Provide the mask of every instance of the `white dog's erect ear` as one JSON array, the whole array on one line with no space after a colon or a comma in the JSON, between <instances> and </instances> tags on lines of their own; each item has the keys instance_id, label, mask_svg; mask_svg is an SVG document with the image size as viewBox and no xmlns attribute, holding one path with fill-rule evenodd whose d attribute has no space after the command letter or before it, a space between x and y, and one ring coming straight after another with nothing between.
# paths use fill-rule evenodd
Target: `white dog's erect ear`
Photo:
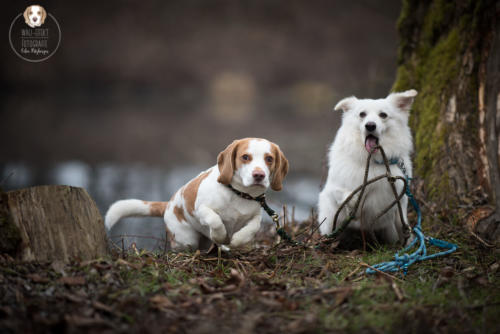
<instances>
[{"instance_id":1,"label":"white dog's erect ear","mask_svg":"<svg viewBox=\"0 0 500 334\"><path fill-rule=\"evenodd\" d=\"M409 111L410 110L414 100L418 93L415 89L413 89L402 92L393 93L388 96L388 98L392 104L401 110L405 111Z\"/></svg>"},{"instance_id":2,"label":"white dog's erect ear","mask_svg":"<svg viewBox=\"0 0 500 334\"><path fill-rule=\"evenodd\" d=\"M335 111L341 110L344 112L346 112L353 108L354 104L357 100L357 98L353 96L343 99L339 102L337 104L334 108Z\"/></svg>"}]
</instances>

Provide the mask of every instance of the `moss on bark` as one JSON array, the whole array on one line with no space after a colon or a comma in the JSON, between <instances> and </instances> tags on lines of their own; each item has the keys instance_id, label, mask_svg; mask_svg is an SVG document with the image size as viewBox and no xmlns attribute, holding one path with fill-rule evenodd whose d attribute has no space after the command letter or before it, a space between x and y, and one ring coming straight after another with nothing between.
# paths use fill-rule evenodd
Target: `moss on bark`
<instances>
[{"instance_id":1,"label":"moss on bark","mask_svg":"<svg viewBox=\"0 0 500 334\"><path fill-rule=\"evenodd\" d=\"M477 162L461 163L460 153L464 156L473 155L477 147L478 127L479 122L477 114L477 80L483 44L482 35L485 28L484 19L486 10L494 8L494 1L458 1L454 2L442 0L427 1L405 0L397 26L400 37L400 45L398 55L399 62L396 80L393 86L393 92L414 88L420 91L412 110L410 124L415 136L415 173L423 179L430 199L454 206L465 193L470 191L477 178L474 174L479 167ZM456 106L451 115L449 108Z\"/></svg>"}]
</instances>

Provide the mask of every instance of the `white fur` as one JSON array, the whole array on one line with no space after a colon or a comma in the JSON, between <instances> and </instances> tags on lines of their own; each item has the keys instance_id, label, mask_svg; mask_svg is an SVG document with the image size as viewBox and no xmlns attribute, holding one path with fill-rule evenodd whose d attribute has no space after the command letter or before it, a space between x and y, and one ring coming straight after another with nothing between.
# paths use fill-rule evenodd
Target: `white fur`
<instances>
[{"instance_id":1,"label":"white fur","mask_svg":"<svg viewBox=\"0 0 500 334\"><path fill-rule=\"evenodd\" d=\"M409 111L414 98L418 94L414 89L405 92L390 94L386 99L359 99L351 97L342 100L336 105L335 110L343 110L342 123L330 148L328 158L329 166L328 177L325 185L319 196L318 207L318 223L320 223L320 232L324 235L332 232L334 215L339 207L355 188L362 184L368 152L365 146L365 139L370 132L378 138L378 142L384 149L388 158L398 158L403 159L409 178L412 174L412 164L410 158L413 149L412 138L408 123ZM368 228L382 232L384 242L393 243L402 240L402 225L395 206L387 213L376 221L372 221L384 208L395 199L388 182L381 180L368 186L366 190L366 201L363 208L363 224L369 224ZM385 173L385 166L371 162L369 173L369 179ZM349 228L360 229L360 213L359 209L355 221L350 223ZM347 216L349 208L345 208L339 215L337 222L337 227ZM404 176L396 164L389 166L393 175ZM405 221L407 209L407 198L405 195L401 201ZM376 131L367 132L366 125L369 121L376 125ZM398 193L404 188L402 182L396 182ZM380 152L376 152L372 158L382 161ZM348 207L354 205L356 198L349 202ZM380 116L382 112L388 115L385 119ZM362 112L366 113L364 117L359 116Z\"/></svg>"},{"instance_id":2,"label":"white fur","mask_svg":"<svg viewBox=\"0 0 500 334\"><path fill-rule=\"evenodd\" d=\"M209 174L201 182L197 192L194 209L191 216L188 211L183 193L187 185L180 188L169 202L163 217L168 231L172 238L172 246L175 250L190 249L197 249L208 239L220 245L228 245L232 248L238 248L251 242L260 227L261 221L261 208L258 202L241 198L226 186L218 181L220 173L219 166L215 165L204 172ZM252 156L251 162L242 164L241 168L234 170L231 182L232 187L255 197L265 192L271 184L271 180L274 175L267 166L265 159L266 155L272 154L271 143L263 139L251 139L246 152ZM124 200L114 203L108 210L105 220L106 227L109 229L121 218L128 216L149 216L150 205L139 200ZM251 174L257 169L264 171L265 176L262 181L256 182ZM175 214L175 207L182 208L186 221L180 221Z\"/></svg>"},{"instance_id":3,"label":"white fur","mask_svg":"<svg viewBox=\"0 0 500 334\"><path fill-rule=\"evenodd\" d=\"M26 22L31 28L40 27L44 22L44 13L45 11L43 7L36 5L31 5L33 6L29 6L26 10Z\"/></svg>"},{"instance_id":4,"label":"white fur","mask_svg":"<svg viewBox=\"0 0 500 334\"><path fill-rule=\"evenodd\" d=\"M261 184L261 186L254 190L259 194L262 193L261 187L268 188L270 184L269 175L270 177L270 171L264 159L266 153L271 153L271 146L269 142L264 140L260 141L252 140L249 144L248 151L252 153L252 160L250 163L242 165L241 168L235 171L233 178L233 182L238 184L237 186L246 188L250 187L254 184L254 180L252 176L252 171L259 169L265 172L265 177Z\"/></svg>"},{"instance_id":5,"label":"white fur","mask_svg":"<svg viewBox=\"0 0 500 334\"><path fill-rule=\"evenodd\" d=\"M105 216L105 224L106 228L110 230L119 220L123 218L128 217L149 216L150 212L150 208L148 204L144 203L144 201L136 199L129 199L127 200L121 200L114 203L112 205L108 210Z\"/></svg>"}]
</instances>

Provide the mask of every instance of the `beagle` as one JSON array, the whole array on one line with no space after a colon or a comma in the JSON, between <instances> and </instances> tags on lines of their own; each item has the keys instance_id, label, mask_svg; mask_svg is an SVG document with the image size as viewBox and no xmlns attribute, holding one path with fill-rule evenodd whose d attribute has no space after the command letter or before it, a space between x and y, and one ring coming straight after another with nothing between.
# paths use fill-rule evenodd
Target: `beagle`
<instances>
[{"instance_id":1,"label":"beagle","mask_svg":"<svg viewBox=\"0 0 500 334\"><path fill-rule=\"evenodd\" d=\"M288 162L278 145L264 139L254 138L247 138L234 141L218 155L216 165L201 173L178 190L168 202L153 202L131 199L118 201L111 205L105 216L105 225L109 229L123 217L134 216L150 216L163 217L173 250L208 248L212 242L232 248L238 248L250 243L260 228L261 220L261 205L256 201L240 197L231 187L255 198L265 192L269 187L276 191L282 190L282 182L288 171Z\"/></svg>"},{"instance_id":2,"label":"beagle","mask_svg":"<svg viewBox=\"0 0 500 334\"><path fill-rule=\"evenodd\" d=\"M26 24L32 28L39 27L43 24L44 24L47 14L45 10L42 6L36 5L31 5L33 6L28 6L24 12L23 16L24 16Z\"/></svg>"}]
</instances>

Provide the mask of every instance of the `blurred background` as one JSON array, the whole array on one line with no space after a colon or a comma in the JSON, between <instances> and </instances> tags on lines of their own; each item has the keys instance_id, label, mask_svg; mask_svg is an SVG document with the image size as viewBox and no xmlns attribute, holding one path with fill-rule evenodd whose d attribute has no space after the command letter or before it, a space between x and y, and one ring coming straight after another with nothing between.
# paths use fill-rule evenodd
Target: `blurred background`
<instances>
[{"instance_id":1,"label":"blurred background","mask_svg":"<svg viewBox=\"0 0 500 334\"><path fill-rule=\"evenodd\" d=\"M245 0L111 1L44 1L39 3L58 20L62 33L62 42L56 54L44 62L31 64L17 57L4 38L0 98L0 187L7 190L42 184L67 184L86 188L95 200L103 214L113 201L124 198L138 198L146 200L166 200L181 186L201 171L215 164L217 155L234 139L250 136L266 138L280 145L290 162L291 169L281 193L270 194L271 205L277 208L284 204L295 208L295 220L305 219L315 205L322 176L326 174L325 155L339 125L340 114L331 111L336 102L346 96L383 98L390 90L396 71L397 40L396 23L401 5L399 1L360 0L356 1ZM128 219L114 227L110 235L133 234L164 237L164 226L161 219ZM1 25L6 37L11 21L32 2L8 1L3 6ZM155 248L155 240L128 238L140 247Z\"/></svg>"}]
</instances>

